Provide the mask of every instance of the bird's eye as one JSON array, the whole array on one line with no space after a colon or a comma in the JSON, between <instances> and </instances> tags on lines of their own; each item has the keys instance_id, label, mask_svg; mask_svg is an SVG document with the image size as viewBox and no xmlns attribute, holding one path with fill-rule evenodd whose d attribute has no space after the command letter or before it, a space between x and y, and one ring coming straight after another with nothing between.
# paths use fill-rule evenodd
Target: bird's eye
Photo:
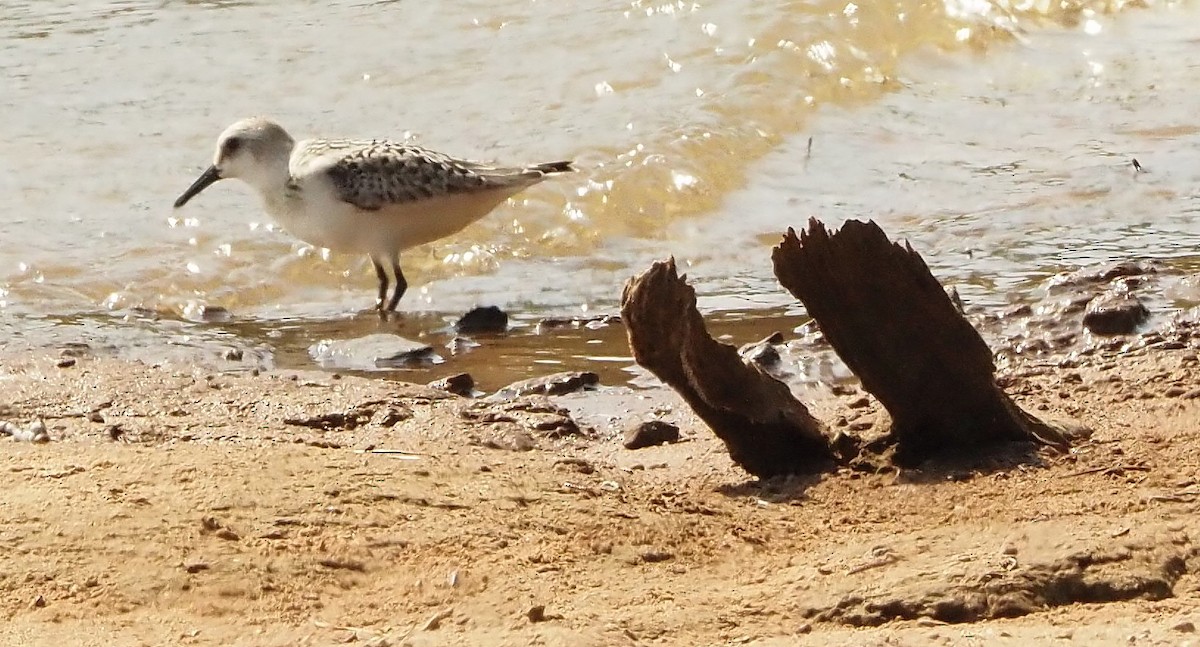
<instances>
[{"instance_id":1,"label":"bird's eye","mask_svg":"<svg viewBox=\"0 0 1200 647\"><path fill-rule=\"evenodd\" d=\"M229 156L235 154L239 149L243 143L241 139L237 137L232 137L227 139L224 145L224 150L225 156Z\"/></svg>"}]
</instances>

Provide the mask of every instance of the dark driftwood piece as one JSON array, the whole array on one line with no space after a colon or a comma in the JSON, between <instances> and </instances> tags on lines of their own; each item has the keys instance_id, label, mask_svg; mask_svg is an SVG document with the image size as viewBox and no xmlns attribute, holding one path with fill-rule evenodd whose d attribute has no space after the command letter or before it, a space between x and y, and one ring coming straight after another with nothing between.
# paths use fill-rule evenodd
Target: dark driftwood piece
<instances>
[{"instance_id":1,"label":"dark driftwood piece","mask_svg":"<svg viewBox=\"0 0 1200 647\"><path fill-rule=\"evenodd\" d=\"M1067 444L1061 433L1018 408L995 383L993 355L980 335L957 311L947 293L930 272L922 257L908 245L893 244L874 222L848 221L834 234L815 218L799 236L791 229L773 252L774 271L780 283L803 303L839 356L892 416L891 438L896 442L896 460L909 464L934 455L964 453L1003 441L1032 441L1066 448Z\"/></svg>"},{"instance_id":2,"label":"dark driftwood piece","mask_svg":"<svg viewBox=\"0 0 1200 647\"><path fill-rule=\"evenodd\" d=\"M703 421L709 425L726 446L732 459L749 473L762 478L785 474L812 473L829 468L834 460L825 429L791 393L785 384L745 364L734 347L712 340L696 307L695 291L678 274L673 260L654 263L650 269L626 283L622 298L621 314L635 360L679 393Z\"/></svg>"}]
</instances>

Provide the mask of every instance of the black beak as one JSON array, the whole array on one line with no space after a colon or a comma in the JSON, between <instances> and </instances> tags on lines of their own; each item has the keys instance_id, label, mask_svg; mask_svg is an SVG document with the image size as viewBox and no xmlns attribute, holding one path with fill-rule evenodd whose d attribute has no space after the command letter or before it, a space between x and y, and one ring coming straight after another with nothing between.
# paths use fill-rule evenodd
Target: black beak
<instances>
[{"instance_id":1,"label":"black beak","mask_svg":"<svg viewBox=\"0 0 1200 647\"><path fill-rule=\"evenodd\" d=\"M219 171L215 165L209 167L174 203L174 208L179 208L183 206L192 198L209 186L222 178Z\"/></svg>"}]
</instances>

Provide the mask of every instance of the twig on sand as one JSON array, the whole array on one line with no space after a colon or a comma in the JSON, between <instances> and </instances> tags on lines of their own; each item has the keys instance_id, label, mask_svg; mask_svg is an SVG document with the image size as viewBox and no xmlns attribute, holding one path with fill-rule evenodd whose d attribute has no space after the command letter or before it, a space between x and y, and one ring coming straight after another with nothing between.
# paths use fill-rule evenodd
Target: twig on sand
<instances>
[{"instance_id":1,"label":"twig on sand","mask_svg":"<svg viewBox=\"0 0 1200 647\"><path fill-rule=\"evenodd\" d=\"M898 554L889 548L884 547L880 547L872 551L874 555L874 559L847 569L846 574L851 575L898 562L902 559Z\"/></svg>"},{"instance_id":2,"label":"twig on sand","mask_svg":"<svg viewBox=\"0 0 1200 647\"><path fill-rule=\"evenodd\" d=\"M1101 467L1084 470L1071 473L1065 476L1074 477L1098 473L1102 473L1109 476L1118 475L1122 475L1128 471L1134 471L1149 472L1150 468L1144 465L1131 464L1127 465L1120 465Z\"/></svg>"},{"instance_id":3,"label":"twig on sand","mask_svg":"<svg viewBox=\"0 0 1200 647\"><path fill-rule=\"evenodd\" d=\"M365 454L374 454L389 455L404 460L421 460L425 455L404 450L394 449L365 449L363 450L356 450L356 453Z\"/></svg>"}]
</instances>

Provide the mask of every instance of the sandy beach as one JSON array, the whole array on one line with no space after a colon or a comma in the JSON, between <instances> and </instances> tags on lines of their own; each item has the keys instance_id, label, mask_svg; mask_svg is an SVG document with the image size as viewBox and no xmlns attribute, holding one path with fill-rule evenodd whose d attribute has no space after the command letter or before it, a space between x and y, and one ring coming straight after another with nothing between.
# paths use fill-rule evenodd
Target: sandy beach
<instances>
[{"instance_id":1,"label":"sandy beach","mask_svg":"<svg viewBox=\"0 0 1200 647\"><path fill-rule=\"evenodd\" d=\"M1031 2L538 2L515 0L439 4L369 0L318 2L0 1L0 415L0 646L651 646L1200 645L1200 176L1196 91L1200 3L1190 0ZM250 115L269 115L298 137L396 140L491 164L573 159L578 172L530 187L463 231L404 253L411 288L387 322L371 310L379 279L365 253L333 253L290 232L232 181L178 211L171 205L211 162L220 130ZM756 480L629 343L624 282L670 256L697 298L642 329L652 347L682 320L746 354L708 344L691 356L749 363L779 398L756 398L735 369L713 401L783 421L769 405L796 395L812 413L823 449L864 448L890 429L888 416L849 369L891 355L909 404L947 403L963 384L1001 399L990 378L1026 412L1070 429L1070 451L1010 446L971 465L842 461L818 475ZM866 218L913 251L936 280L918 284L951 314L937 320L887 284L875 294L831 287L824 300L867 321L835 356L836 327L778 277L771 248L812 217L834 228ZM1016 411L960 398L947 428L963 439ZM507 384L557 373L589 374L561 395L498 396ZM861 251L820 283L904 276L859 260L886 257ZM679 441L627 450L626 430L651 420L676 427ZM460 326L463 313L482 307L504 315L485 332ZM454 373L473 376L472 398L429 385ZM882 343L855 345L899 320L911 324ZM675 363L687 380L702 363ZM981 338L961 334L961 313Z\"/></svg>"},{"instance_id":2,"label":"sandy beach","mask_svg":"<svg viewBox=\"0 0 1200 647\"><path fill-rule=\"evenodd\" d=\"M1071 369L1015 364L999 377L1021 406L1044 417L1075 420L1093 431L1066 455L1043 453L1038 463L959 472L947 468L870 474L845 470L818 478L757 482L733 466L719 441L667 390L524 398L506 403L473 401L427 387L320 372L202 373L79 354L35 354L6 363L0 417L24 423L42 417L50 443L2 442L0 540L9 553L0 574L4 620L0 643L18 645L480 645L598 645L1191 644L1200 590L1194 571L1200 495L1200 367L1194 347L1094 355ZM974 595L995 596L998 581L1008 596L988 612L1020 616L954 624L923 617L903 619L904 609L951 608ZM678 423L684 441L632 452L621 447L621 428L650 415ZM809 403L816 416L869 427L883 417L875 404L852 392Z\"/></svg>"}]
</instances>

